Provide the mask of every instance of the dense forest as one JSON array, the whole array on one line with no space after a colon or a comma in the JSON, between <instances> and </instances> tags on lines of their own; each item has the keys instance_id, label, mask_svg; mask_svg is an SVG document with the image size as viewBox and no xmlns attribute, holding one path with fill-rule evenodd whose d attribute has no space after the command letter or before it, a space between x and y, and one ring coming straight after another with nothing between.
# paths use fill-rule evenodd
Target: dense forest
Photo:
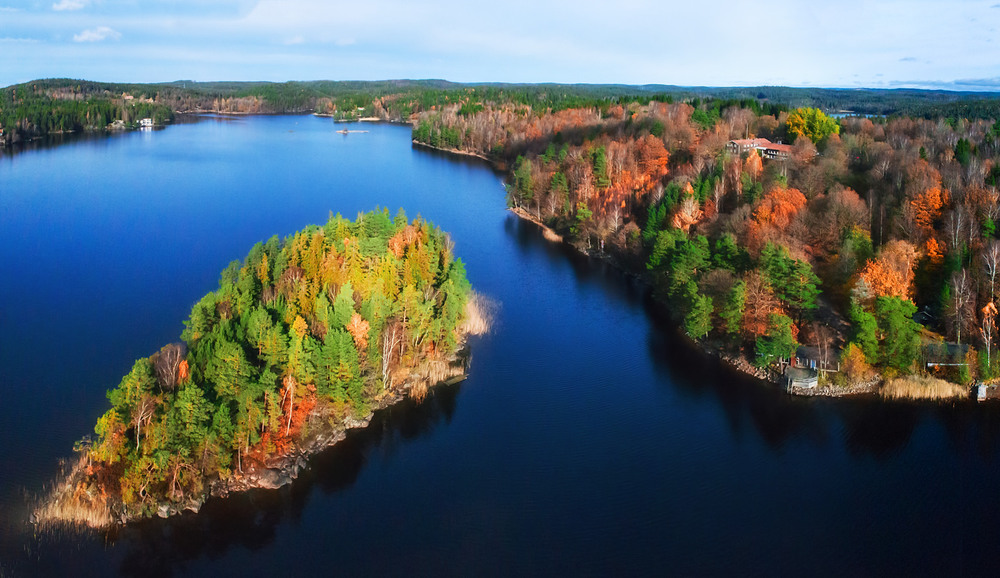
<instances>
[{"instance_id":1,"label":"dense forest","mask_svg":"<svg viewBox=\"0 0 1000 578\"><path fill-rule=\"evenodd\" d=\"M159 126L173 120L173 113L170 107L154 101L140 92L138 97L122 92L103 91L99 94L68 88L51 89L34 85L20 85L0 90L0 149L5 144L14 144L37 137L57 133L123 129L136 127L141 119L150 118Z\"/></svg>"},{"instance_id":2,"label":"dense forest","mask_svg":"<svg viewBox=\"0 0 1000 578\"><path fill-rule=\"evenodd\" d=\"M96 423L96 441L84 442L85 468L68 490L57 494L41 517L82 519L100 523L150 515L166 504L200 503L213 485L238 478L293 451L308 436L370 414L370 410L406 392L419 398L438 380L465 370L454 356L470 328L466 322L471 289L461 260L455 258L449 237L419 217L411 222L401 210L394 218L385 210L376 210L351 221L333 215L324 227L311 226L281 241L276 237L254 246L244 260L232 262L221 274L219 288L195 303L181 336L184 341L167 345L148 358L139 359L117 387L107 392L111 407Z\"/></svg>"},{"instance_id":3,"label":"dense forest","mask_svg":"<svg viewBox=\"0 0 1000 578\"><path fill-rule=\"evenodd\" d=\"M508 168L508 204L596 254L609 255L627 266L646 271L688 335L767 367L794 354L799 344L814 346L823 365L843 367L834 379L849 383L871 378L873 368L888 377L922 370L927 362L969 363L942 370L942 376L957 382L1000 376L995 348L996 278L1000 260L997 220L1000 213L1000 124L991 119L886 117L833 119L814 108L789 109L753 100L692 100L687 102L653 101L553 110L518 102L457 104L419 115L412 132L417 142L484 155ZM747 138L761 138L793 144L754 147Z\"/></svg>"}]
</instances>

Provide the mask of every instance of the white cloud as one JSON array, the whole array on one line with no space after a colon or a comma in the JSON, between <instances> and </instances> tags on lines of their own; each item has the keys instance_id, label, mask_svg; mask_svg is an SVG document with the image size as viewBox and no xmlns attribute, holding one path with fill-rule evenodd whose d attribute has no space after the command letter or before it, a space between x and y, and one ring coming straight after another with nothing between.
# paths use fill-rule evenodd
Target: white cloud
<instances>
[{"instance_id":1,"label":"white cloud","mask_svg":"<svg viewBox=\"0 0 1000 578\"><path fill-rule=\"evenodd\" d=\"M117 31L107 26L100 26L100 27L85 30L73 36L73 40L76 42L99 42L109 39L114 40L118 40L121 38L121 34Z\"/></svg>"},{"instance_id":2,"label":"white cloud","mask_svg":"<svg viewBox=\"0 0 1000 578\"><path fill-rule=\"evenodd\" d=\"M4 37L0 37L0 43L35 43L39 40L32 38L24 38Z\"/></svg>"},{"instance_id":3,"label":"white cloud","mask_svg":"<svg viewBox=\"0 0 1000 578\"><path fill-rule=\"evenodd\" d=\"M297 45L304 44L305 40L303 36L299 35L290 38L285 40L284 44L289 45Z\"/></svg>"},{"instance_id":4,"label":"white cloud","mask_svg":"<svg viewBox=\"0 0 1000 578\"><path fill-rule=\"evenodd\" d=\"M90 0L60 0L59 2L52 5L52 9L56 11L71 11L83 9L90 3Z\"/></svg>"}]
</instances>

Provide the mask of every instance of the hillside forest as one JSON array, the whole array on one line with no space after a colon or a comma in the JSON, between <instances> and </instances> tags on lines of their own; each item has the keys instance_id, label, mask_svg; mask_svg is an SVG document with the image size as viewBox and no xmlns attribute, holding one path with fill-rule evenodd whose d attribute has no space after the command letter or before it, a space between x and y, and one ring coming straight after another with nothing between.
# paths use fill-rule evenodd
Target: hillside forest
<instances>
[{"instance_id":1,"label":"hillside forest","mask_svg":"<svg viewBox=\"0 0 1000 578\"><path fill-rule=\"evenodd\" d=\"M942 376L957 382L997 377L1000 369L995 352L996 280L1000 259L997 220L1000 215L1000 123L983 119L850 116L836 120L809 106L791 110L752 99L630 102L554 111L517 103L468 102L420 114L414 124L415 142L483 155L508 168L508 201L511 207L549 226L592 253L606 255L636 270L646 270L688 336L766 367L794 355L799 344L813 346L826 367L841 366L837 381L869 379L875 369L888 376L922 371L929 360L969 362L940 372ZM750 137L790 144L781 155L738 145Z\"/></svg>"}]
</instances>

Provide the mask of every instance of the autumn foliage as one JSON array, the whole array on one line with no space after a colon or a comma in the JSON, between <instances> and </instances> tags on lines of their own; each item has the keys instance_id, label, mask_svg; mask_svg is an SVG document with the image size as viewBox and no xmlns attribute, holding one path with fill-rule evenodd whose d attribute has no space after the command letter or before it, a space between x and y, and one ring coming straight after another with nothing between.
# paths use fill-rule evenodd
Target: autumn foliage
<instances>
[{"instance_id":1,"label":"autumn foliage","mask_svg":"<svg viewBox=\"0 0 1000 578\"><path fill-rule=\"evenodd\" d=\"M798 189L777 186L771 189L757 204L752 213L752 220L749 225L747 233L747 244L751 249L758 250L770 239L781 236L795 218L806 205L806 198Z\"/></svg>"},{"instance_id":2,"label":"autumn foliage","mask_svg":"<svg viewBox=\"0 0 1000 578\"><path fill-rule=\"evenodd\" d=\"M859 279L859 286L864 293L863 298L870 299L885 296L892 296L910 300L914 273L913 269L918 254L912 244L901 240L894 240L887 244L876 259L869 260L861 271Z\"/></svg>"},{"instance_id":3,"label":"autumn foliage","mask_svg":"<svg viewBox=\"0 0 1000 578\"><path fill-rule=\"evenodd\" d=\"M872 316L877 298L901 298L928 310L943 321L945 302L954 297L950 280L959 268L968 271L970 300L982 302L985 287L995 287L996 268L983 264L984 252L1000 229L1000 124L970 119L868 118L833 119L816 108L767 109L767 104L695 99L683 103L647 102L625 99L568 110L549 111L528 103L487 104L479 115L422 114L414 137L418 140L437 130L464 136L458 148L488 155L510 169L508 201L587 250L616 253L652 272L686 326L698 326L697 335L709 335L722 326L730 336L738 325L746 346L765 334L770 314L784 314L801 324L813 311L795 304L808 301L816 307L819 289L830 292L823 304L834 317L849 318L855 304ZM789 267L766 275L770 283L760 283L762 254L769 243L787 249ZM777 147L762 155L729 139L795 140L791 148ZM854 328L835 331L840 342L859 339ZM780 280L805 280L793 290L780 287ZM893 316L910 317L909 308L901 305ZM726 287L740 286L739 295L727 293ZM945 329L941 320L932 329Z\"/></svg>"},{"instance_id":4,"label":"autumn foliage","mask_svg":"<svg viewBox=\"0 0 1000 578\"><path fill-rule=\"evenodd\" d=\"M910 201L913 211L914 222L919 228L923 235L928 236L933 235L935 222L940 218L943 210L948 201L948 196L946 192L942 190L940 186L935 186L928 189L918 196Z\"/></svg>"},{"instance_id":5,"label":"autumn foliage","mask_svg":"<svg viewBox=\"0 0 1000 578\"><path fill-rule=\"evenodd\" d=\"M462 262L453 257L451 242L444 233L422 220L409 221L402 211L393 219L384 209L360 215L355 223L334 215L324 227L310 227L281 242L277 237L255 246L243 262L235 261L223 272L219 288L194 305L180 343L168 345L151 357L138 360L129 374L108 395L112 406L97 422L98 441L86 453L92 464L84 484L106 494L126 518L150 515L161 504L203 499L209 483L238 478L296 449L306 432L330 427L350 415L365 417L375 403L405 384L407 376L422 365L436 363L438 376L460 371L441 360L459 345L470 289Z\"/></svg>"}]
</instances>

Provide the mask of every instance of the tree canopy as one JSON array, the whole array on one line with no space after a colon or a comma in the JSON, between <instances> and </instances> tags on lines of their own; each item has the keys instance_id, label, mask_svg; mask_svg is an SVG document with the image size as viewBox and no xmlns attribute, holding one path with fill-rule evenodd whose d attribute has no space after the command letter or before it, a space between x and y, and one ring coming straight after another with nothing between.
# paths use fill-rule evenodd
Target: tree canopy
<instances>
[{"instance_id":1,"label":"tree canopy","mask_svg":"<svg viewBox=\"0 0 1000 578\"><path fill-rule=\"evenodd\" d=\"M804 136L814 143L819 143L832 134L839 134L840 126L836 119L830 117L817 108L805 107L793 110L789 113L786 123L789 134L797 137Z\"/></svg>"},{"instance_id":2,"label":"tree canopy","mask_svg":"<svg viewBox=\"0 0 1000 578\"><path fill-rule=\"evenodd\" d=\"M149 358L142 358L108 395L111 406L94 427L98 437L90 452L103 492L117 493L125 510L134 514L147 514L162 500L178 501L203 494L212 480L224 479L291 448L313 415L338 419L348 415L364 415L373 401L398 386L395 374L409 375L421 363L452 353L459 342L470 288L462 261L454 257L447 235L420 218L410 221L401 210L394 218L383 209L360 215L354 222L335 215L322 227L310 226L289 237L256 244L244 260L232 262L222 274L219 288L198 300L185 324L181 343L169 345Z\"/></svg>"}]
</instances>

